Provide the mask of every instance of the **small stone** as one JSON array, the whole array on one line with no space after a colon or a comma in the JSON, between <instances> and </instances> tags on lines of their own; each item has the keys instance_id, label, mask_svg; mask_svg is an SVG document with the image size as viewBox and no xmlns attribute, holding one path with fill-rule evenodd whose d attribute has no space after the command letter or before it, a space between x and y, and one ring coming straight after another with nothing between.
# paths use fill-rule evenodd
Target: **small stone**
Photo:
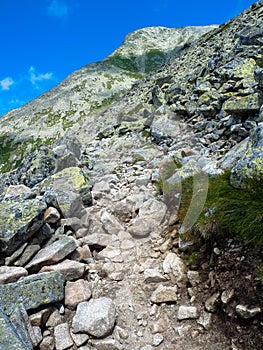
<instances>
[{"instance_id":1,"label":"small stone","mask_svg":"<svg viewBox=\"0 0 263 350\"><path fill-rule=\"evenodd\" d=\"M121 253L120 249L110 246L107 247L98 253L98 257L103 258L112 259L120 255L121 255Z\"/></svg>"},{"instance_id":2,"label":"small stone","mask_svg":"<svg viewBox=\"0 0 263 350\"><path fill-rule=\"evenodd\" d=\"M81 224L81 220L79 218L75 217L70 217L72 218L61 219L61 226L71 229L75 232L80 229L81 229L82 225Z\"/></svg>"},{"instance_id":3,"label":"small stone","mask_svg":"<svg viewBox=\"0 0 263 350\"><path fill-rule=\"evenodd\" d=\"M128 339L129 335L127 331L124 329L118 326L117 325L115 329L121 339Z\"/></svg>"},{"instance_id":4,"label":"small stone","mask_svg":"<svg viewBox=\"0 0 263 350\"><path fill-rule=\"evenodd\" d=\"M167 322L162 318L160 318L155 321L154 322L151 329L151 333L154 334L159 333L163 333L167 328Z\"/></svg>"},{"instance_id":5,"label":"small stone","mask_svg":"<svg viewBox=\"0 0 263 350\"><path fill-rule=\"evenodd\" d=\"M162 334L158 333L156 334L155 334L153 338L153 343L151 344L155 347L157 347L163 342L164 338Z\"/></svg>"},{"instance_id":6,"label":"small stone","mask_svg":"<svg viewBox=\"0 0 263 350\"><path fill-rule=\"evenodd\" d=\"M205 311L203 311L198 320L197 323L202 326L205 330L209 330L212 324L212 319L213 315L212 314Z\"/></svg>"},{"instance_id":7,"label":"small stone","mask_svg":"<svg viewBox=\"0 0 263 350\"><path fill-rule=\"evenodd\" d=\"M31 315L30 316L30 321L32 325L32 326L36 326L41 327L45 324L51 312L51 310L52 309L48 308L40 311Z\"/></svg>"},{"instance_id":8,"label":"small stone","mask_svg":"<svg viewBox=\"0 0 263 350\"><path fill-rule=\"evenodd\" d=\"M94 199L98 199L102 198L105 194L110 193L110 187L108 183L109 182L104 181L100 181L100 182L95 183L92 189L92 194Z\"/></svg>"},{"instance_id":9,"label":"small stone","mask_svg":"<svg viewBox=\"0 0 263 350\"><path fill-rule=\"evenodd\" d=\"M51 336L46 336L46 338L45 336L40 344L39 349L42 350L54 350L55 345L54 338Z\"/></svg>"},{"instance_id":10,"label":"small stone","mask_svg":"<svg viewBox=\"0 0 263 350\"><path fill-rule=\"evenodd\" d=\"M220 296L220 293L218 292L214 294L211 297L206 300L205 305L206 310L210 312L215 312L217 308Z\"/></svg>"},{"instance_id":11,"label":"small stone","mask_svg":"<svg viewBox=\"0 0 263 350\"><path fill-rule=\"evenodd\" d=\"M199 318L198 317L198 312L196 307L192 306L187 306L181 305L179 308L177 316L178 320L193 319Z\"/></svg>"},{"instance_id":12,"label":"small stone","mask_svg":"<svg viewBox=\"0 0 263 350\"><path fill-rule=\"evenodd\" d=\"M50 207L46 209L44 213L44 219L46 223L53 224L59 221L60 219L60 215L59 211L55 208L54 207Z\"/></svg>"},{"instance_id":13,"label":"small stone","mask_svg":"<svg viewBox=\"0 0 263 350\"><path fill-rule=\"evenodd\" d=\"M260 313L262 311L260 307L250 308L247 307L247 306L239 304L239 305L236 306L236 313L241 317L244 319L249 319L254 317Z\"/></svg>"},{"instance_id":14,"label":"small stone","mask_svg":"<svg viewBox=\"0 0 263 350\"><path fill-rule=\"evenodd\" d=\"M186 267L182 259L174 253L168 253L168 254L163 262L163 267L164 273L168 274L169 275L173 275L176 281L176 283L186 280Z\"/></svg>"},{"instance_id":15,"label":"small stone","mask_svg":"<svg viewBox=\"0 0 263 350\"><path fill-rule=\"evenodd\" d=\"M77 308L76 314L73 319L72 328L74 333L85 332L95 337L103 337L109 334L112 330L114 326L116 319L116 313L115 306L113 302L110 298L102 297L103 298L92 299L89 301L80 303Z\"/></svg>"},{"instance_id":16,"label":"small stone","mask_svg":"<svg viewBox=\"0 0 263 350\"><path fill-rule=\"evenodd\" d=\"M14 282L18 280L19 278L23 276L27 276L28 274L27 270L22 267L2 266L0 266L0 282L1 284Z\"/></svg>"},{"instance_id":17,"label":"small stone","mask_svg":"<svg viewBox=\"0 0 263 350\"><path fill-rule=\"evenodd\" d=\"M199 284L200 283L200 279L199 272L197 271L190 271L190 269L187 273L187 276L189 281L191 285L191 286L195 286Z\"/></svg>"},{"instance_id":18,"label":"small stone","mask_svg":"<svg viewBox=\"0 0 263 350\"><path fill-rule=\"evenodd\" d=\"M46 323L46 327L51 328L55 327L57 325L62 323L62 318L58 310L56 309L50 316Z\"/></svg>"},{"instance_id":19,"label":"small stone","mask_svg":"<svg viewBox=\"0 0 263 350\"><path fill-rule=\"evenodd\" d=\"M88 341L89 337L87 334L81 333L75 333L71 332L71 336L74 342L78 347L84 344Z\"/></svg>"},{"instance_id":20,"label":"small stone","mask_svg":"<svg viewBox=\"0 0 263 350\"><path fill-rule=\"evenodd\" d=\"M91 292L89 284L89 282L82 279L79 280L75 282L68 282L66 283L65 292L65 304L68 308L73 310L80 302L86 301L90 299L91 297Z\"/></svg>"},{"instance_id":21,"label":"small stone","mask_svg":"<svg viewBox=\"0 0 263 350\"><path fill-rule=\"evenodd\" d=\"M114 339L106 339L102 340L93 340L91 343L93 347L97 350L121 350L120 344Z\"/></svg>"},{"instance_id":22,"label":"small stone","mask_svg":"<svg viewBox=\"0 0 263 350\"><path fill-rule=\"evenodd\" d=\"M228 304L234 295L234 289L229 289L231 290L226 290L222 292L221 296L221 300L223 304Z\"/></svg>"},{"instance_id":23,"label":"small stone","mask_svg":"<svg viewBox=\"0 0 263 350\"><path fill-rule=\"evenodd\" d=\"M151 297L151 302L156 303L172 302L176 302L177 300L177 286L170 287L164 286L161 283L156 290L153 293Z\"/></svg>"},{"instance_id":24,"label":"small stone","mask_svg":"<svg viewBox=\"0 0 263 350\"><path fill-rule=\"evenodd\" d=\"M123 250L129 250L134 248L135 246L134 242L133 241L128 239L125 239L121 241L120 248Z\"/></svg>"},{"instance_id":25,"label":"small stone","mask_svg":"<svg viewBox=\"0 0 263 350\"><path fill-rule=\"evenodd\" d=\"M105 210L104 212L103 210L101 217L101 221L103 225L103 229L107 232L106 233L113 235L113 234L118 235L119 232L124 230L123 226L121 224L114 215L111 214Z\"/></svg>"},{"instance_id":26,"label":"small stone","mask_svg":"<svg viewBox=\"0 0 263 350\"><path fill-rule=\"evenodd\" d=\"M34 326L33 328L34 336L36 344L37 345L39 345L41 342L43 338L41 330L41 328L37 326Z\"/></svg>"},{"instance_id":27,"label":"small stone","mask_svg":"<svg viewBox=\"0 0 263 350\"><path fill-rule=\"evenodd\" d=\"M157 270L159 269L153 268L149 268L144 271L144 279L145 283L154 283L165 282L167 279Z\"/></svg>"},{"instance_id":28,"label":"small stone","mask_svg":"<svg viewBox=\"0 0 263 350\"><path fill-rule=\"evenodd\" d=\"M74 345L72 338L70 334L69 326L67 323L63 323L58 325L54 328L54 333L56 348L56 350L64 350L69 348Z\"/></svg>"},{"instance_id":29,"label":"small stone","mask_svg":"<svg viewBox=\"0 0 263 350\"><path fill-rule=\"evenodd\" d=\"M78 254L79 252L80 260L80 261L87 262L88 262L91 257L92 259L92 254L88 245L84 245L84 246L77 248Z\"/></svg>"}]
</instances>

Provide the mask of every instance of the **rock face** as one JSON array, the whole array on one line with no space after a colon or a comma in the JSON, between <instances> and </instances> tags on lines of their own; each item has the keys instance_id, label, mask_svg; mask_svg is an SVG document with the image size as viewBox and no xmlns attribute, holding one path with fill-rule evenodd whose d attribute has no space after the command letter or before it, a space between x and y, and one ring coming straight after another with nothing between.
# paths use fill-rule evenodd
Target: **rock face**
<instances>
[{"instance_id":1,"label":"rock face","mask_svg":"<svg viewBox=\"0 0 263 350\"><path fill-rule=\"evenodd\" d=\"M234 187L248 190L252 181L262 181L262 103L263 99L262 4L261 0L229 22L218 26L171 29L161 27L142 29L128 35L122 46L102 62L89 65L75 72L55 88L21 108L6 114L0 121L0 296L0 349L80 350L163 349L174 350L203 348L209 350L262 348L262 301L258 268L262 261L234 238L224 237L223 243L216 235L210 245L195 248L195 241L188 244L188 232L182 231L183 227L191 228L205 203L209 180L229 170ZM184 184L193 176L192 199L183 220L177 210L184 201ZM195 257L200 253L202 257L201 264Z\"/></svg>"}]
</instances>

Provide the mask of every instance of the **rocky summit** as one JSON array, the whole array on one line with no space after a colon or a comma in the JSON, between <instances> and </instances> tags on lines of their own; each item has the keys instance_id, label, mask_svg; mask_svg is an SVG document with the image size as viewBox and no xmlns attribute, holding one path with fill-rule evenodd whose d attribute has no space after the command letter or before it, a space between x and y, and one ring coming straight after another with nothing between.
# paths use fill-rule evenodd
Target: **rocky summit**
<instances>
[{"instance_id":1,"label":"rocky summit","mask_svg":"<svg viewBox=\"0 0 263 350\"><path fill-rule=\"evenodd\" d=\"M57 86L19 109L9 111L0 120L0 350L149 350L153 349L174 350L258 350L263 348L263 265L262 258L263 236L263 49L263 4L261 0L230 21L218 26L173 28L155 27L141 29L128 35L121 46L102 62L90 64L75 72Z\"/></svg>"}]
</instances>

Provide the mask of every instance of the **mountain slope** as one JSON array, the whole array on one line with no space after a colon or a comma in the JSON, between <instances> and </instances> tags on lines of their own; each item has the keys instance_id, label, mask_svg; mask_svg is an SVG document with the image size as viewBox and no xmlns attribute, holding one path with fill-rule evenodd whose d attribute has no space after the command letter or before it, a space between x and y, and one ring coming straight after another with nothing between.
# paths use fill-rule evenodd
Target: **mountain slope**
<instances>
[{"instance_id":1,"label":"mountain slope","mask_svg":"<svg viewBox=\"0 0 263 350\"><path fill-rule=\"evenodd\" d=\"M204 31L197 28L165 29L161 27L141 30L128 36L122 47L102 62L90 65L76 72L55 88L22 108L7 114L0 122L2 133L2 173L0 177L0 321L0 343L5 344L3 350L9 350L12 345L43 350L64 349L158 349L255 350L263 348L262 326L263 322L262 214L263 200L263 50L263 1L259 1L235 18L192 41L192 34ZM177 49L166 44L172 32ZM24 325L27 313L34 328L29 332L30 324ZM139 47L144 45L146 38L148 43L147 51L142 53ZM180 36L190 38L191 42L182 45ZM15 332L16 326L24 332Z\"/></svg>"},{"instance_id":2,"label":"mountain slope","mask_svg":"<svg viewBox=\"0 0 263 350\"><path fill-rule=\"evenodd\" d=\"M157 69L178 51L185 44L196 39L216 26L208 26L206 27L191 27L170 29L161 27L141 29L128 36L121 47L110 56L102 62L90 64L73 73L56 87L20 108L9 112L0 119L1 160L4 164L6 159L10 159L15 165L19 164L25 152L40 144L41 140L49 144L63 135L68 128L77 123L89 122L90 115L96 115L97 111L119 98L139 79L143 77L146 71ZM2 171L9 168L3 164Z\"/></svg>"}]
</instances>

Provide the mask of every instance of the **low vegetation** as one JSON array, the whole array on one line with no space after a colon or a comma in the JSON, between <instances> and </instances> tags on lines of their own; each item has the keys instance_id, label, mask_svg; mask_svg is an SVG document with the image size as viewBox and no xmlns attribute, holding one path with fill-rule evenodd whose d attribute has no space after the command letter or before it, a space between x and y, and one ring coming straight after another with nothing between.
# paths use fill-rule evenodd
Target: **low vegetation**
<instances>
[{"instance_id":1,"label":"low vegetation","mask_svg":"<svg viewBox=\"0 0 263 350\"><path fill-rule=\"evenodd\" d=\"M239 235L247 243L252 243L259 246L263 246L263 192L263 182L255 182L250 190L235 189L230 183L230 172L217 177L211 177L209 181L209 186L207 198L205 206L197 222L188 234L194 238L201 237L205 239L211 239L215 238L219 235L225 236L229 236ZM182 198L180 206L180 219L183 220L192 197L192 179L189 178L182 181Z\"/></svg>"}]
</instances>

